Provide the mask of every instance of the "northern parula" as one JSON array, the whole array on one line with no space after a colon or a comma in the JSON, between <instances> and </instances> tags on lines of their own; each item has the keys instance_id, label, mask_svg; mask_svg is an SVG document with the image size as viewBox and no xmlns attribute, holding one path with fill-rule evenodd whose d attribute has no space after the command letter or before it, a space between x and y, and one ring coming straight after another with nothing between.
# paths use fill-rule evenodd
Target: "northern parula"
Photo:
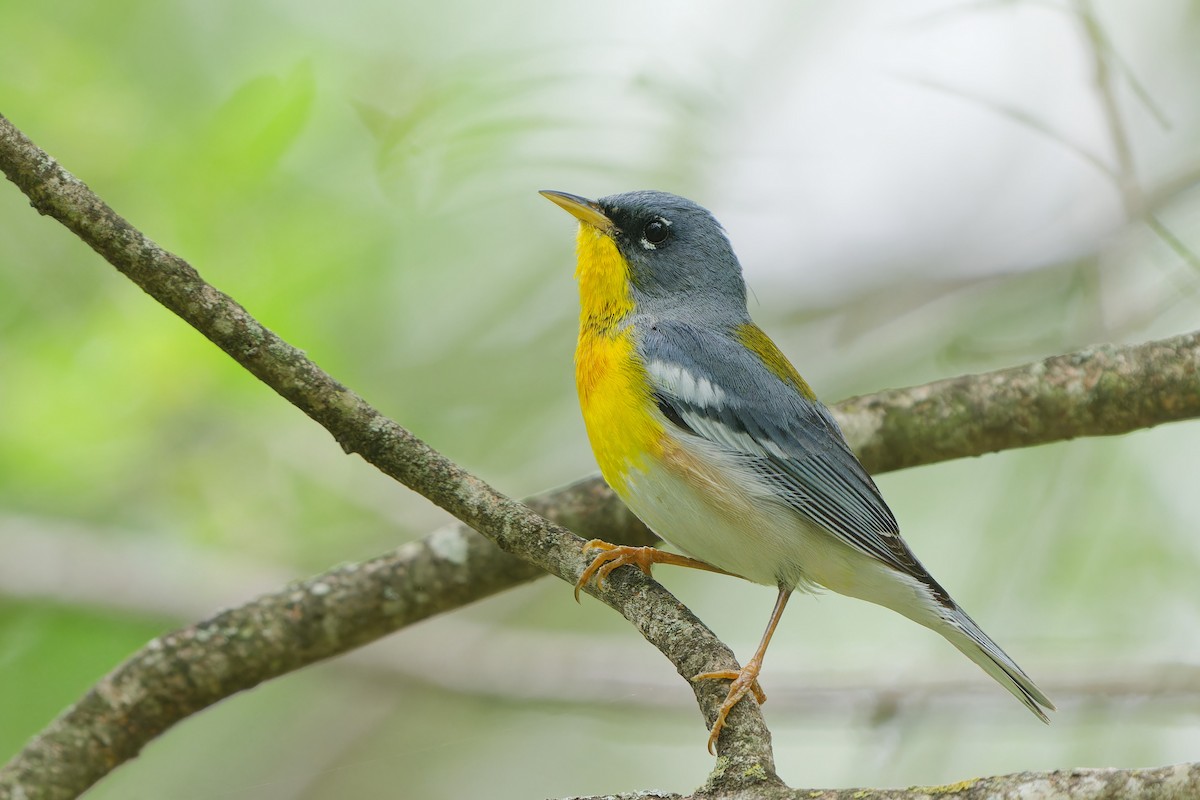
<instances>
[{"instance_id":1,"label":"northern parula","mask_svg":"<svg viewBox=\"0 0 1200 800\"><path fill-rule=\"evenodd\" d=\"M581 308L575 367L579 400L591 445L604 478L634 513L658 535L693 557L593 540L588 547L602 550L579 579L575 594L594 574L599 582L620 565L633 564L649 574L653 563L670 563L725 573L778 588L778 598L757 651L741 670L702 673L692 680L727 679L733 682L711 730L708 750L713 751L729 711L749 692L765 702L758 680L765 652L791 592L825 588L885 606L941 634L1045 722L1053 704L1012 659L979 628L920 563L900 535L895 518L829 412L769 337L750 318L741 266L723 229L708 211L688 199L657 191L630 192L594 201L562 192L540 193L578 219L577 270Z\"/></svg>"}]
</instances>

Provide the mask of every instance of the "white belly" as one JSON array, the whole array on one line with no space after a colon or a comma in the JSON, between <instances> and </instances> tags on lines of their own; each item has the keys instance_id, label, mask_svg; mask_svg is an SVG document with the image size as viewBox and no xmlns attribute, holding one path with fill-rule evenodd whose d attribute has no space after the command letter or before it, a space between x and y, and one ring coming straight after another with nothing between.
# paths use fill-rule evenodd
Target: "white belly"
<instances>
[{"instance_id":1,"label":"white belly","mask_svg":"<svg viewBox=\"0 0 1200 800\"><path fill-rule=\"evenodd\" d=\"M712 459L712 453L681 449L668 455L666 465L656 464L628 471L621 495L627 504L655 533L693 557L754 582L812 590L814 582L844 594L853 580L854 566L863 556L771 497L771 490L735 463L719 464Z\"/></svg>"},{"instance_id":2,"label":"white belly","mask_svg":"<svg viewBox=\"0 0 1200 800\"><path fill-rule=\"evenodd\" d=\"M821 587L891 608L926 626L938 629L946 611L923 583L888 566L813 523L774 497L773 491L734 458L726 462L724 453L694 446L685 449L677 444L664 459L625 471L621 496L626 503L655 533L693 557L753 582L808 591Z\"/></svg>"}]
</instances>

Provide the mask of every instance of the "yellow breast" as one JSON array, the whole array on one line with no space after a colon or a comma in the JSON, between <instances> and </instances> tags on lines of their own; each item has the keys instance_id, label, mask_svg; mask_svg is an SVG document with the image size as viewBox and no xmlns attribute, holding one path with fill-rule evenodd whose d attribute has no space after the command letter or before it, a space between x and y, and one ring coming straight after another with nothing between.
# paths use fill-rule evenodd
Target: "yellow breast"
<instances>
[{"instance_id":1,"label":"yellow breast","mask_svg":"<svg viewBox=\"0 0 1200 800\"><path fill-rule=\"evenodd\" d=\"M663 430L657 419L645 371L636 355L630 328L614 335L584 331L580 332L576 355L576 379L582 413L594 454L606 481L620 494L625 493L627 476L630 469L646 470L646 458L661 458Z\"/></svg>"},{"instance_id":2,"label":"yellow breast","mask_svg":"<svg viewBox=\"0 0 1200 800\"><path fill-rule=\"evenodd\" d=\"M636 353L632 328L621 323L635 307L629 286L629 268L612 239L591 225L581 224L577 241L578 263L576 276L579 282L581 303L580 326L576 355L576 380L582 413L596 459L605 478L618 494L624 494L629 469L645 469L647 458L660 456L664 431L658 420L645 370Z\"/></svg>"}]
</instances>

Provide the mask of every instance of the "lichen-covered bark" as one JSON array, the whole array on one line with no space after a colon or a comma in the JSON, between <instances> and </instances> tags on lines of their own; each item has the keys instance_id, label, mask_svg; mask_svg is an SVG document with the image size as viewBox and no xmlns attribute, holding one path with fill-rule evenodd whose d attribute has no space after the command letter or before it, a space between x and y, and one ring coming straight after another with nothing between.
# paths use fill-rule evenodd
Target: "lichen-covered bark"
<instances>
[{"instance_id":1,"label":"lichen-covered bark","mask_svg":"<svg viewBox=\"0 0 1200 800\"><path fill-rule=\"evenodd\" d=\"M1191 800L1200 796L1200 764L1192 763L1146 769L1072 769L1040 773L1030 772L966 780L950 785L893 789L794 789L778 786L753 787L747 790L700 792L690 795L658 793L636 793L573 798L573 800L724 800Z\"/></svg>"},{"instance_id":2,"label":"lichen-covered bark","mask_svg":"<svg viewBox=\"0 0 1200 800\"><path fill-rule=\"evenodd\" d=\"M464 525L458 523L375 559L337 568L257 598L248 603L153 640L107 676L33 741L0 774L0 797L22 786L28 797L72 797L119 764L135 756L147 741L187 716L239 691L366 643L425 618L545 574L541 569L503 551ZM648 531L618 504L612 503L606 490L598 481L588 480L530 501L550 516L588 532L595 519L614 526L629 539L651 541Z\"/></svg>"},{"instance_id":3,"label":"lichen-covered bark","mask_svg":"<svg viewBox=\"0 0 1200 800\"><path fill-rule=\"evenodd\" d=\"M841 402L835 410L853 446L871 471L884 471L1085 436L1115 435L1168 422L1200 417L1200 334L1193 333L1133 346L1102 345L1013 368L980 375L968 375L911 388L886 391Z\"/></svg>"},{"instance_id":4,"label":"lichen-covered bark","mask_svg":"<svg viewBox=\"0 0 1200 800\"><path fill-rule=\"evenodd\" d=\"M332 570L153 641L112 672L0 769L0 798L70 798L78 795L177 721L214 702L273 677L364 644L424 617L465 604L547 571L572 582L585 564L579 540L565 529L631 543L644 543L653 538L595 477L534 500L532 506L555 522L500 494L382 415L249 315L240 305L203 281L191 266L146 238L0 116L0 167L41 213L53 216L161 303L176 313L273 389L329 430L347 452L355 452L487 536L477 537L464 526L448 528L376 559ZM846 401L835 410L868 468L877 471L1086 435L1112 434L1200 415L1198 338L1194 334L1130 348L1100 347L1022 367ZM1037 786L1075 797L1195 797L1195 766L1146 771L1091 771L991 778L940 789L791 793L775 776L768 733L756 704L747 701L735 707L720 743L721 757L703 792L712 797L1017 797ZM673 662L682 676L735 666L732 654L668 592L633 570L619 570L596 596L623 614ZM690 684L709 724L725 694L721 683Z\"/></svg>"}]
</instances>

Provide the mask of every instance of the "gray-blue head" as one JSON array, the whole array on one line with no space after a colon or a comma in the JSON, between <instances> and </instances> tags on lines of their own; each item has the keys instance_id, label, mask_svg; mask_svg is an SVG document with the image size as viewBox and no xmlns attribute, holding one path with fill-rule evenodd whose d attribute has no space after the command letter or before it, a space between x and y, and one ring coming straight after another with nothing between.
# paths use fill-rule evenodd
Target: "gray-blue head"
<instances>
[{"instance_id":1,"label":"gray-blue head","mask_svg":"<svg viewBox=\"0 0 1200 800\"><path fill-rule=\"evenodd\" d=\"M543 195L583 222L580 241L580 272L587 270L583 260L596 257L585 252L585 233L589 227L612 241L627 266L629 283L641 309L658 312L667 309L699 311L717 309L744 315L746 292L740 265L722 228L709 211L690 200L662 191L637 191L609 196L596 201L556 191L543 191Z\"/></svg>"}]
</instances>

